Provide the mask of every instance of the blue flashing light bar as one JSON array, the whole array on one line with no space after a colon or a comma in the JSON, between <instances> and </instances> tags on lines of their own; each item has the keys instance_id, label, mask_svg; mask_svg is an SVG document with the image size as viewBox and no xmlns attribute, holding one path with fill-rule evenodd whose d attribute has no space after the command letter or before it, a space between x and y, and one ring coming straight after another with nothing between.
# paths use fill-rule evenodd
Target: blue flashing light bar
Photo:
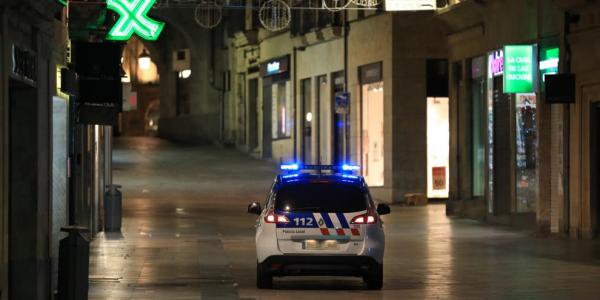
<instances>
[{"instance_id":1,"label":"blue flashing light bar","mask_svg":"<svg viewBox=\"0 0 600 300\"><path fill-rule=\"evenodd\" d=\"M347 164L344 164L340 166L330 165L301 165L297 163L291 163L289 164L282 164L279 168L283 171L288 171L288 172L292 171L310 170L325 171L329 170L334 171L341 171L345 173L349 173L357 171L360 171L360 166Z\"/></svg>"},{"instance_id":2,"label":"blue flashing light bar","mask_svg":"<svg viewBox=\"0 0 600 300\"><path fill-rule=\"evenodd\" d=\"M300 170L300 165L298 164L285 164L280 166L281 170L286 171L296 171Z\"/></svg>"},{"instance_id":3,"label":"blue flashing light bar","mask_svg":"<svg viewBox=\"0 0 600 300\"><path fill-rule=\"evenodd\" d=\"M360 170L360 166L345 164L343 165L341 166L343 167L341 167L343 171L358 171Z\"/></svg>"}]
</instances>

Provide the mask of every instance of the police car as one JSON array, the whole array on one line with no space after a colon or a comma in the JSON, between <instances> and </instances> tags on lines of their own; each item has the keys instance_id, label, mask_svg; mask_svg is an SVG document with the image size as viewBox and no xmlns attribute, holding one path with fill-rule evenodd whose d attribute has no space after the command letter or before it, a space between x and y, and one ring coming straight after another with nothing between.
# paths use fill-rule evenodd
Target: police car
<instances>
[{"instance_id":1,"label":"police car","mask_svg":"<svg viewBox=\"0 0 600 300\"><path fill-rule=\"evenodd\" d=\"M272 288L273 277L314 275L331 276L349 276L362 277L369 289L381 289L383 276L383 261L385 240L381 215L390 214L390 207L384 204L375 205L363 177L354 175L360 167L351 165L333 166L288 164L280 167L285 173L277 176L264 206L259 203L253 203L248 206L248 212L259 216L256 223L257 288Z\"/></svg>"}]
</instances>

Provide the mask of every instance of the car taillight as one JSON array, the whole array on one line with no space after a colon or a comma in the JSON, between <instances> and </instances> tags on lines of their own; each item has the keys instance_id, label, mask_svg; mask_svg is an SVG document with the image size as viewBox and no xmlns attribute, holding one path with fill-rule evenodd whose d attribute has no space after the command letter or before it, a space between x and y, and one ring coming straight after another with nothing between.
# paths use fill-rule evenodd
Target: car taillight
<instances>
[{"instance_id":1,"label":"car taillight","mask_svg":"<svg viewBox=\"0 0 600 300\"><path fill-rule=\"evenodd\" d=\"M275 213L271 212L265 216L264 219L266 223L288 223L290 222L288 218L286 216L282 215L276 215Z\"/></svg>"},{"instance_id":2,"label":"car taillight","mask_svg":"<svg viewBox=\"0 0 600 300\"><path fill-rule=\"evenodd\" d=\"M373 224L377 223L377 218L375 215L369 214L363 214L365 215L360 215L355 217L351 220L351 224Z\"/></svg>"}]
</instances>

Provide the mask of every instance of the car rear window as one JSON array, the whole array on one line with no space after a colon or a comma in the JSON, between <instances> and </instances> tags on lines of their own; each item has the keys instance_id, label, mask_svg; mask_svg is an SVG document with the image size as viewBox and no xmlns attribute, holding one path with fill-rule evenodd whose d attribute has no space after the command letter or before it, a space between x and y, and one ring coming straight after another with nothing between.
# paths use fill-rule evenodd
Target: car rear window
<instances>
[{"instance_id":1,"label":"car rear window","mask_svg":"<svg viewBox=\"0 0 600 300\"><path fill-rule=\"evenodd\" d=\"M277 193L276 198L275 209L283 211L296 211L319 212L356 212L363 211L367 209L368 198L361 188L347 184L337 183L296 183L283 186Z\"/></svg>"}]
</instances>

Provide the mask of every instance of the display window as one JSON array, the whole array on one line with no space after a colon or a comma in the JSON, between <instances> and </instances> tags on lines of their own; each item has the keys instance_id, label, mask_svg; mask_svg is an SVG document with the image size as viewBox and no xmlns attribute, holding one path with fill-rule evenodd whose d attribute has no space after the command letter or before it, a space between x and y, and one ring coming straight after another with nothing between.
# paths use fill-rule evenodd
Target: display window
<instances>
[{"instance_id":1,"label":"display window","mask_svg":"<svg viewBox=\"0 0 600 300\"><path fill-rule=\"evenodd\" d=\"M538 185L537 178L537 152L538 140L537 125L536 94L516 94L516 193L517 203L516 208L518 213L531 212L535 212Z\"/></svg>"},{"instance_id":2,"label":"display window","mask_svg":"<svg viewBox=\"0 0 600 300\"><path fill-rule=\"evenodd\" d=\"M384 185L384 86L382 81L378 83L362 84L362 169L364 178L369 186L376 187L380 187Z\"/></svg>"},{"instance_id":3,"label":"display window","mask_svg":"<svg viewBox=\"0 0 600 300\"><path fill-rule=\"evenodd\" d=\"M427 152L428 176L428 198L448 198L449 190L449 97L429 97L427 100Z\"/></svg>"},{"instance_id":4,"label":"display window","mask_svg":"<svg viewBox=\"0 0 600 300\"><path fill-rule=\"evenodd\" d=\"M271 87L272 103L272 138L277 139L290 138L293 128L293 121L291 113L292 111L292 105L290 84L289 80L284 82L273 83Z\"/></svg>"}]
</instances>

